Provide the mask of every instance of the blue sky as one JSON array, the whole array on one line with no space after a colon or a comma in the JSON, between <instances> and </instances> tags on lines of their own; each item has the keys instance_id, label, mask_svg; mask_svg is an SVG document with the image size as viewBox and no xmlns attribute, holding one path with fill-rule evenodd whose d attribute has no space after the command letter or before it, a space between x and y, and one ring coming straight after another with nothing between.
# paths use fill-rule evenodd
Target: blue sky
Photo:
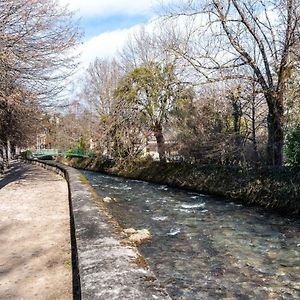
<instances>
[{"instance_id":1,"label":"blue sky","mask_svg":"<svg viewBox=\"0 0 300 300\"><path fill-rule=\"evenodd\" d=\"M128 17L128 15L116 14L118 15L114 15L99 17L86 17L81 19L81 25L84 30L84 40L88 40L95 36L105 32L111 32L119 29L130 28L138 24L146 24L150 17L144 15L140 15L132 16Z\"/></svg>"},{"instance_id":2,"label":"blue sky","mask_svg":"<svg viewBox=\"0 0 300 300\"><path fill-rule=\"evenodd\" d=\"M76 16L80 19L81 26L85 34L83 38L83 43L80 47L81 59L85 67L97 57L105 58L114 56L122 47L126 42L129 36L140 29L142 26L146 26L155 17L161 0L73 0L58 0L64 5L68 5L69 9L76 12Z\"/></svg>"}]
</instances>

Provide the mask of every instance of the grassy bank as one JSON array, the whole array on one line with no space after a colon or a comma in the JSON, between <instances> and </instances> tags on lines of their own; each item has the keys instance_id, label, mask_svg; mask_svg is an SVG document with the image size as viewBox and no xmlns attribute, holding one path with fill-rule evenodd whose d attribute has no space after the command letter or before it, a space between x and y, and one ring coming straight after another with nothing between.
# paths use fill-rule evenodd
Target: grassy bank
<instances>
[{"instance_id":1,"label":"grassy bank","mask_svg":"<svg viewBox=\"0 0 300 300\"><path fill-rule=\"evenodd\" d=\"M249 205L255 205L278 211L284 213L295 214L299 214L300 210L300 168L278 167L244 168L231 166L209 165L194 165L178 163L142 162L138 162L128 166L119 166L105 160L72 158L63 160L64 163L77 168L103 172L115 175L154 182L216 195L239 201Z\"/></svg>"}]
</instances>

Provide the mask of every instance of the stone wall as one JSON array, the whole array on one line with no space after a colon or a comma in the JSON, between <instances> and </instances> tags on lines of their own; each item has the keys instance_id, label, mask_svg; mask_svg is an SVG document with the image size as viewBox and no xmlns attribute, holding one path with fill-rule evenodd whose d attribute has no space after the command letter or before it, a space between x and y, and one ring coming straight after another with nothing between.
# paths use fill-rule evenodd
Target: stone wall
<instances>
[{"instance_id":1,"label":"stone wall","mask_svg":"<svg viewBox=\"0 0 300 300\"><path fill-rule=\"evenodd\" d=\"M282 213L293 214L299 214L300 210L300 168L277 167L244 168L240 167L213 165L201 165L177 163L143 162L137 162L128 166L121 166L113 165L112 161L72 158L74 159L64 159L63 162L77 168L103 172L115 175L154 182L220 196L249 205L259 206Z\"/></svg>"}]
</instances>

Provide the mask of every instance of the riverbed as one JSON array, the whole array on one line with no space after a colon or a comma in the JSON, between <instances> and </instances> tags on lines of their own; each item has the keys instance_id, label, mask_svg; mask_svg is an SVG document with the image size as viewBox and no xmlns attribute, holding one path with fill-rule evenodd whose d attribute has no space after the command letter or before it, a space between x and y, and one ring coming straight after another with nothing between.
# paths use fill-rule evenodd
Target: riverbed
<instances>
[{"instance_id":1,"label":"riverbed","mask_svg":"<svg viewBox=\"0 0 300 300\"><path fill-rule=\"evenodd\" d=\"M141 246L140 250L161 282L166 287L172 299L300 299L300 221L295 218L289 218L270 213L258 208L248 207L222 199L207 195L171 188L167 186L147 183L142 181L125 179L87 171L82 172L101 197L110 197L114 200L107 205L112 214L123 228L149 229L153 237L151 241Z\"/></svg>"}]
</instances>

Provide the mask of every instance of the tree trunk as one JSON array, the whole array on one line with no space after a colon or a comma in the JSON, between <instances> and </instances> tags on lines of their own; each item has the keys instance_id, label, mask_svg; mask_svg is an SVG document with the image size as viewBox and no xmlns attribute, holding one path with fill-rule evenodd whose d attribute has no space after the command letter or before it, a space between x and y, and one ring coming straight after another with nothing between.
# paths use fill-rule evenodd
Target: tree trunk
<instances>
[{"instance_id":1,"label":"tree trunk","mask_svg":"<svg viewBox=\"0 0 300 300\"><path fill-rule=\"evenodd\" d=\"M283 146L284 142L283 121L283 96L279 94L273 95L268 97L267 101L269 110L267 119L268 123L268 143L267 147L268 163L270 165L282 165L283 161Z\"/></svg>"},{"instance_id":2,"label":"tree trunk","mask_svg":"<svg viewBox=\"0 0 300 300\"><path fill-rule=\"evenodd\" d=\"M10 140L8 138L7 143L7 155L8 165L10 162L12 157L11 144Z\"/></svg>"},{"instance_id":3,"label":"tree trunk","mask_svg":"<svg viewBox=\"0 0 300 300\"><path fill-rule=\"evenodd\" d=\"M259 161L259 155L257 147L256 128L256 108L255 103L256 97L255 84L253 84L252 98L251 107L251 111L252 113L251 117L251 121L252 135L251 139L253 147L254 157L254 162L256 165Z\"/></svg>"},{"instance_id":4,"label":"tree trunk","mask_svg":"<svg viewBox=\"0 0 300 300\"><path fill-rule=\"evenodd\" d=\"M165 146L165 142L164 137L162 131L162 126L160 125L156 125L154 130L154 134L157 142L157 149L159 156L159 158L161 162L165 162L166 161Z\"/></svg>"},{"instance_id":5,"label":"tree trunk","mask_svg":"<svg viewBox=\"0 0 300 300\"><path fill-rule=\"evenodd\" d=\"M8 166L8 162L7 149L7 145L4 144L2 147L3 159L3 169L5 170Z\"/></svg>"},{"instance_id":6,"label":"tree trunk","mask_svg":"<svg viewBox=\"0 0 300 300\"><path fill-rule=\"evenodd\" d=\"M241 161L241 155L243 151L242 142L241 129L241 125L242 111L241 104L238 98L234 98L232 102L233 113L232 113L234 125L234 131L235 137L234 135L235 149L235 153L234 155L236 160L239 162Z\"/></svg>"}]
</instances>

